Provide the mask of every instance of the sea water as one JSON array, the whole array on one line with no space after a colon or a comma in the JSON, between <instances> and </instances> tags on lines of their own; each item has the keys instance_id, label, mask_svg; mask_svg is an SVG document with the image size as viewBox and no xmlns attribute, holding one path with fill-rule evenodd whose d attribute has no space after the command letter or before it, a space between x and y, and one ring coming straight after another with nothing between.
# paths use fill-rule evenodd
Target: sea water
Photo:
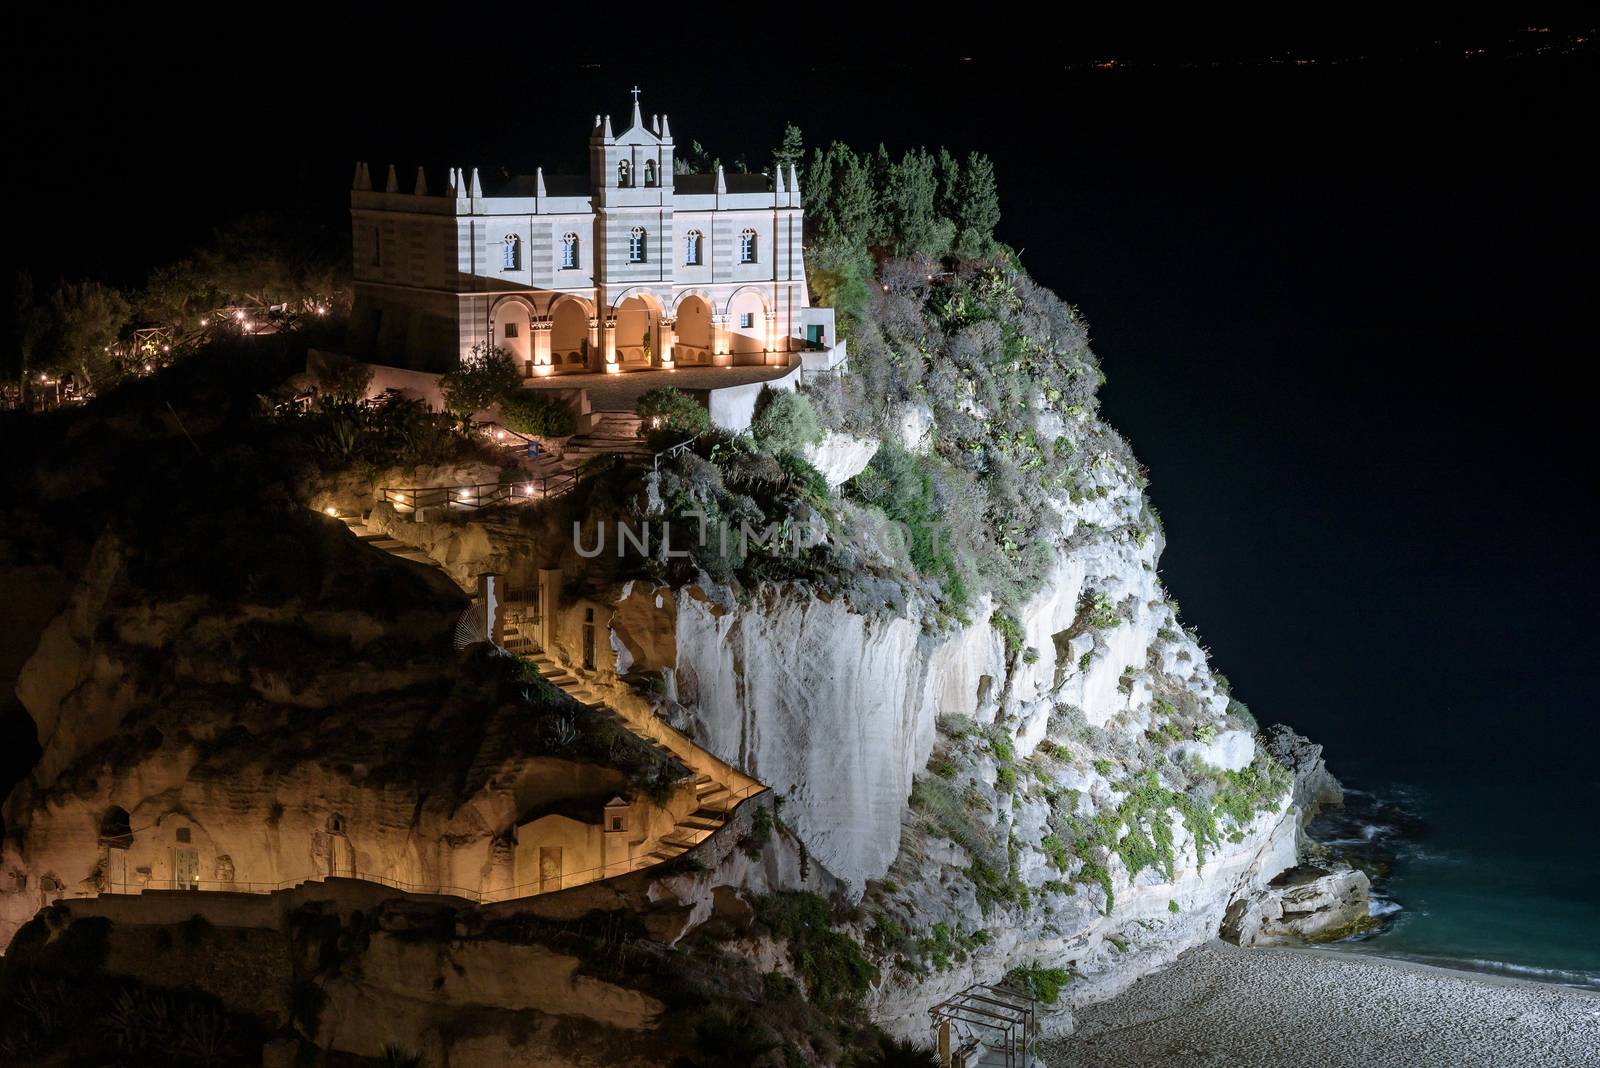
<instances>
[{"instance_id":1,"label":"sea water","mask_svg":"<svg viewBox=\"0 0 1600 1068\"><path fill-rule=\"evenodd\" d=\"M1600 913L1592 889L1600 878L1599 843L1573 836L1574 828L1499 792L1474 784L1382 782L1369 789L1348 786L1346 806L1323 813L1313 824L1312 835L1374 878L1370 912L1385 923L1376 931L1339 944L1339 948L1416 960L1425 963L1600 990ZM1523 800L1548 797L1550 782L1537 794L1523 794Z\"/></svg>"}]
</instances>

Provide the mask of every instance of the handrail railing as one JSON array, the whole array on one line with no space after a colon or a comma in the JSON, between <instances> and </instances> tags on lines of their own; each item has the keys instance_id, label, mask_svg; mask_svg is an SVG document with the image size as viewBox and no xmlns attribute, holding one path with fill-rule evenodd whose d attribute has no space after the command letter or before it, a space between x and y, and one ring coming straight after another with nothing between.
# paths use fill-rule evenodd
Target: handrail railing
<instances>
[{"instance_id":1,"label":"handrail railing","mask_svg":"<svg viewBox=\"0 0 1600 1068\"><path fill-rule=\"evenodd\" d=\"M682 442L655 453L652 458L652 471L658 473L660 460L664 457L671 459L685 451L697 440L702 437L703 431Z\"/></svg>"},{"instance_id":2,"label":"handrail railing","mask_svg":"<svg viewBox=\"0 0 1600 1068\"><path fill-rule=\"evenodd\" d=\"M381 499L403 514L431 508L472 511L492 506L526 503L558 496L571 490L577 483L575 472L553 472L507 483L450 485L430 487L384 487L380 489Z\"/></svg>"},{"instance_id":3,"label":"handrail railing","mask_svg":"<svg viewBox=\"0 0 1600 1068\"><path fill-rule=\"evenodd\" d=\"M274 882L239 880L147 880L136 884L126 881L112 881L108 893L137 893L146 890L181 890L268 894L331 878L341 878L380 884L410 894L459 897L481 904L496 903L541 895L673 864L695 853L726 827L725 824L675 858L641 865L636 858L594 866L554 878L543 878L499 888L475 889L447 884L416 883L381 874L355 871L342 871ZM724 810L729 817L746 801L769 790L764 784L754 783L732 795ZM85 898L99 896L99 892L75 892L66 896Z\"/></svg>"}]
</instances>

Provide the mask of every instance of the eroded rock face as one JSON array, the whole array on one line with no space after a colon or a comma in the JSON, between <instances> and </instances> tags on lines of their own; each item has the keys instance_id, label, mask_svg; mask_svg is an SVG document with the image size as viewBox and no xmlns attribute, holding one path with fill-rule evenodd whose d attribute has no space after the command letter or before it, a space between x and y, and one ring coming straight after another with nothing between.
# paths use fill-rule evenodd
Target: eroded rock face
<instances>
[{"instance_id":1,"label":"eroded rock face","mask_svg":"<svg viewBox=\"0 0 1600 1068\"><path fill-rule=\"evenodd\" d=\"M133 552L114 536L101 537L62 611L45 626L19 675L17 694L36 724L42 755L28 777L7 797L0 874L0 944L41 908L61 898L189 884L217 890L256 890L356 872L410 884L479 890L516 881L510 836L521 812L562 799L622 792L620 774L582 761L551 759L529 749L524 713L482 697L452 632L467 599L442 576L364 548L340 524L308 513L308 570L328 576L323 585L287 598L238 590L230 601L160 593L141 585Z\"/></svg>"},{"instance_id":2,"label":"eroded rock face","mask_svg":"<svg viewBox=\"0 0 1600 1068\"><path fill-rule=\"evenodd\" d=\"M1323 747L1296 733L1286 725L1276 724L1266 732L1266 747L1276 760L1293 776L1295 806L1303 827L1313 819L1321 807L1344 805L1343 787L1326 767L1322 759Z\"/></svg>"},{"instance_id":3,"label":"eroded rock face","mask_svg":"<svg viewBox=\"0 0 1600 1068\"><path fill-rule=\"evenodd\" d=\"M702 595L677 601L676 695L699 743L769 784L784 797L783 816L820 864L858 895L871 918L862 931L878 951L883 976L873 996L874 1013L889 1028L917 1035L928 1007L976 982L996 982L1016 968L1058 969L1072 977L1049 1027L1070 1027L1070 1005L1107 997L1216 933L1230 900L1258 889L1296 861L1299 816L1292 806L1289 778L1259 747L1193 636L1184 630L1155 575L1163 539L1132 472L1110 462L1096 467L1093 486L1055 504L1060 523L1057 552L1038 590L1015 613L1021 644L1008 649L985 601L963 626L928 620L914 597L899 611L868 612L794 588L766 588L749 604ZM1117 839L1095 840L1095 820L1115 817Z\"/></svg>"},{"instance_id":4,"label":"eroded rock face","mask_svg":"<svg viewBox=\"0 0 1600 1068\"><path fill-rule=\"evenodd\" d=\"M1362 871L1346 868L1331 871L1306 864L1286 870L1264 886L1230 903L1219 932L1226 940L1242 946L1263 946L1332 941L1361 930L1369 917L1369 879Z\"/></svg>"}]
</instances>

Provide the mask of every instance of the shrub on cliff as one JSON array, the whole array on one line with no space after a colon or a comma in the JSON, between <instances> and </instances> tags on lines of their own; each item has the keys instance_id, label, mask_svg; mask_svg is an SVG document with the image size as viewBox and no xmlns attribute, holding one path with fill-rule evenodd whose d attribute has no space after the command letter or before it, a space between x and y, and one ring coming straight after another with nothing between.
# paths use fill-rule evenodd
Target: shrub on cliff
<instances>
[{"instance_id":1,"label":"shrub on cliff","mask_svg":"<svg viewBox=\"0 0 1600 1068\"><path fill-rule=\"evenodd\" d=\"M576 418L570 406L563 401L544 392L535 390L519 390L501 400L501 416L503 425L519 434L543 438L566 437L576 433Z\"/></svg>"},{"instance_id":2,"label":"shrub on cliff","mask_svg":"<svg viewBox=\"0 0 1600 1068\"><path fill-rule=\"evenodd\" d=\"M757 904L757 918L778 937L787 940L789 957L796 970L805 980L811 1002L824 1013L857 1007L878 976L878 970L866 957L855 939L836 928L829 902L821 896L807 891L789 891L763 897Z\"/></svg>"},{"instance_id":3,"label":"shrub on cliff","mask_svg":"<svg viewBox=\"0 0 1600 1068\"><path fill-rule=\"evenodd\" d=\"M769 391L762 392L765 403L754 419L751 428L757 442L764 449L775 454L798 453L807 445L821 441L822 433L817 414L810 400L802 393L791 391Z\"/></svg>"},{"instance_id":4,"label":"shrub on cliff","mask_svg":"<svg viewBox=\"0 0 1600 1068\"><path fill-rule=\"evenodd\" d=\"M698 400L683 391L670 387L662 387L645 392L638 401L636 409L642 421L652 448L661 449L709 430L711 426L709 412Z\"/></svg>"}]
</instances>

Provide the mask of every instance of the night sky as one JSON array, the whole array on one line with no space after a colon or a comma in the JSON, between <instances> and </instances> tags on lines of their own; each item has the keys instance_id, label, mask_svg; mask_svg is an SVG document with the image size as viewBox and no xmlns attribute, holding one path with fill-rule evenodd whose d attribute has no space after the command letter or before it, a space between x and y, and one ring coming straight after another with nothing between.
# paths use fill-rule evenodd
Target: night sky
<instances>
[{"instance_id":1,"label":"night sky","mask_svg":"<svg viewBox=\"0 0 1600 1068\"><path fill-rule=\"evenodd\" d=\"M1084 309L1108 377L1103 409L1151 471L1151 494L1167 524L1166 583L1260 720L1285 720L1327 745L1333 770L1358 784L1467 790L1498 812L1476 858L1493 864L1523 848L1593 847L1596 597L1594 469L1597 221L1593 102L1600 98L1592 28L1568 24L1534 35L1517 21L1450 28L1367 26L1237 34L1070 32L1016 52L1003 40L850 38L848 24L784 35L782 71L652 45L627 62L609 45L580 45L559 63L523 62L502 55L546 31L521 17L448 57L428 42L335 37L314 24L165 40L142 65L117 43L121 27L39 33L20 71L28 91L13 95L10 176L43 208L72 203L89 210L26 213L5 244L43 282L82 271L130 285L237 211L292 205L342 226L352 161L432 166L436 184L447 165L579 167L592 114L626 115L629 85L641 85L645 112L670 112L674 137L761 164L789 120L818 142L982 149L996 160L1004 217L999 232L1039 280ZM1592 38L1568 55L1572 33Z\"/></svg>"}]
</instances>

